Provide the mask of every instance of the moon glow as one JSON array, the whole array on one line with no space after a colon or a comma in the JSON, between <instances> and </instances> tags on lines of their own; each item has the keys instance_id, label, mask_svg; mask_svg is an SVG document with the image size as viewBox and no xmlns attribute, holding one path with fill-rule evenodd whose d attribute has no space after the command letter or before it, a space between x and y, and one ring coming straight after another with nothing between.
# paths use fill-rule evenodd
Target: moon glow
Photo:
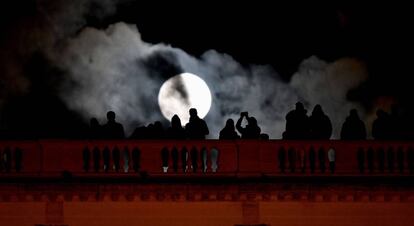
<instances>
[{"instance_id":1,"label":"moon glow","mask_svg":"<svg viewBox=\"0 0 414 226\"><path fill-rule=\"evenodd\" d=\"M185 125L189 120L189 108L196 108L200 118L204 118L210 110L212 99L211 93L206 83L199 77L190 73L183 73L170 78L164 82L160 89L158 96L158 101L161 112L166 119L170 120L175 113L180 117L182 125Z\"/></svg>"}]
</instances>

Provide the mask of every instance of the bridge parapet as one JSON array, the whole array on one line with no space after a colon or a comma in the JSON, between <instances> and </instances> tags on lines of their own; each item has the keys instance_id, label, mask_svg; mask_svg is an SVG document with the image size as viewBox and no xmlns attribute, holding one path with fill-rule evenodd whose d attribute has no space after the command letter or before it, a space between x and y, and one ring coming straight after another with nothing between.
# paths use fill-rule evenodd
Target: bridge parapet
<instances>
[{"instance_id":1,"label":"bridge parapet","mask_svg":"<svg viewBox=\"0 0 414 226\"><path fill-rule=\"evenodd\" d=\"M411 175L414 170L414 142L406 142L392 141L388 142L370 141L289 141L276 140L264 141L249 140L227 141L212 140L194 141L152 140L110 140L106 141L62 140L41 140L37 141L0 141L0 176L12 177L22 175L33 175L45 177L52 176L60 176L63 172L76 176L91 176L120 175L135 176L139 173L150 177L167 176L182 176L223 175L239 177L287 176L338 175L364 176L381 175Z\"/></svg>"}]
</instances>

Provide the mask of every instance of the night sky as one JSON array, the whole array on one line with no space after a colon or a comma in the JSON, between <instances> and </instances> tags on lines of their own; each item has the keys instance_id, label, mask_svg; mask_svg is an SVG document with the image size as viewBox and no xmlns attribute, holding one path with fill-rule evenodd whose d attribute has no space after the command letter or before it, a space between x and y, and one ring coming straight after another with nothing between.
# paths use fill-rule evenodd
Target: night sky
<instances>
[{"instance_id":1,"label":"night sky","mask_svg":"<svg viewBox=\"0 0 414 226\"><path fill-rule=\"evenodd\" d=\"M87 121L78 111L69 108L57 93L69 83L61 83L69 73L45 53L51 49L56 52L63 51L66 42L77 37L87 27L106 30L109 25L119 22L136 25L143 40L148 43L165 43L180 49L197 58L210 49L227 54L242 65L269 65L276 71L282 82L289 83L301 63L314 55L328 64L343 58L351 58L363 63L366 67L368 76L361 84L347 92L347 99L360 104L369 113L377 107L389 107L391 103L399 104L405 117L412 115L412 82L413 37L412 32L414 17L409 7L386 5L370 5L350 4L344 5L306 4L300 3L288 5L266 1L256 1L248 3L212 3L208 1L181 4L152 1L146 4L141 1L121 0L111 4L106 1L50 1L46 0L32 1L28 0L2 4L2 17L0 23L1 66L0 71L0 129L3 138L82 137L81 131L87 127ZM181 69L162 62L169 59L162 56L153 63L152 59L148 60L148 67L163 68L162 76L168 78Z\"/></svg>"}]
</instances>

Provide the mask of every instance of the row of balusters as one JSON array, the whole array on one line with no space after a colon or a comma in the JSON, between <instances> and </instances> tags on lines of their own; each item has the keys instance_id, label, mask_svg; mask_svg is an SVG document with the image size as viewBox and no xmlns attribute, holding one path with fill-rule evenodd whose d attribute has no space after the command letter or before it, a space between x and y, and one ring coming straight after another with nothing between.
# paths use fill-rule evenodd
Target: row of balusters
<instances>
[{"instance_id":1,"label":"row of balusters","mask_svg":"<svg viewBox=\"0 0 414 226\"><path fill-rule=\"evenodd\" d=\"M210 149L210 153L206 147L204 147L199 150L195 147L192 147L189 151L185 146L180 150L176 147L169 149L165 147L161 150L162 164L162 169L164 173L172 172L176 173L180 171L184 173L187 172L191 172L195 173L199 171L204 172L216 172L218 167L218 162L219 149L215 148ZM172 167L171 169L170 164Z\"/></svg>"},{"instance_id":2,"label":"row of balusters","mask_svg":"<svg viewBox=\"0 0 414 226\"><path fill-rule=\"evenodd\" d=\"M400 173L404 173L407 168L409 173L414 173L414 148L412 147L405 148L399 147L395 150L392 146L387 149L370 147L366 148L358 148L356 157L358 164L358 169L360 173L368 172L371 173L377 172L382 173L393 173L397 171ZM327 158L328 152L324 147L316 148L312 147L306 152L302 149L296 149L292 147L286 150L283 146L278 150L278 161L280 172L285 173L287 172L294 173L299 169L304 174L308 168L311 174L316 172L325 173L328 165L332 174L335 170L335 166L336 160L331 161ZM333 148L332 151L336 152ZM309 169L307 166L309 163Z\"/></svg>"},{"instance_id":3,"label":"row of balusters","mask_svg":"<svg viewBox=\"0 0 414 226\"><path fill-rule=\"evenodd\" d=\"M91 150L86 146L83 151L83 170L86 172L92 171L99 172L101 171L106 172L113 171L118 172L122 170L125 172L129 172L130 164L131 162L133 171L138 172L140 171L141 152L138 147L134 147L130 153L128 146L121 150L117 147L115 147L111 150L110 148L106 147L101 150L97 147L95 147ZM161 149L162 171L165 172L169 171L178 172L180 167L183 172L196 172L200 169L205 173L209 168L214 173L219 165L217 165L218 149L212 148L209 156L207 149L203 147L200 151L194 147L189 151L185 146L180 150L175 147L169 149L165 147ZM121 165L121 158L123 164Z\"/></svg>"},{"instance_id":4,"label":"row of balusters","mask_svg":"<svg viewBox=\"0 0 414 226\"><path fill-rule=\"evenodd\" d=\"M386 149L382 148L377 148L375 149L371 147L365 149L361 147L357 152L357 157L358 165L360 173L364 173L366 170L371 173L376 172L384 173L387 171L390 173L394 173L397 169L399 173L403 173L407 167L409 173L413 174L414 170L414 147L406 147L408 148L400 147L396 148L390 147Z\"/></svg>"},{"instance_id":5,"label":"row of balusters","mask_svg":"<svg viewBox=\"0 0 414 226\"><path fill-rule=\"evenodd\" d=\"M102 151L97 147L95 147L91 150L86 146L83 151L83 170L87 172L92 171L98 172L102 171L106 172L113 171L118 172L122 170L125 172L130 172L130 165L132 165L132 170L138 173L140 169L141 153L140 149L138 147L134 147L131 151L127 146L122 151L117 147L113 148L112 151L107 147L103 148ZM121 165L121 156L123 161L122 167ZM110 164L112 159L112 165Z\"/></svg>"},{"instance_id":6,"label":"row of balusters","mask_svg":"<svg viewBox=\"0 0 414 226\"><path fill-rule=\"evenodd\" d=\"M327 167L326 166L327 151L322 147L316 149L311 146L308 153L303 149L296 149L291 147L286 150L285 147L280 147L278 154L278 161L280 172L285 173L287 172L294 173L299 169L302 173L306 173L308 161L309 161L309 169L311 173L315 173L317 169L320 173L325 173ZM332 174L336 168L331 163L330 167Z\"/></svg>"}]
</instances>

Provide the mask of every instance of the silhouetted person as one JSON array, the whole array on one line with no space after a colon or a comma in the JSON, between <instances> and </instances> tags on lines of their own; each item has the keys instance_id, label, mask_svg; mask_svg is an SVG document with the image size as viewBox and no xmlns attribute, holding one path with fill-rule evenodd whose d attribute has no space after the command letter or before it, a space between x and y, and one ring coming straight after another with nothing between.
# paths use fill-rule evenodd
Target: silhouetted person
<instances>
[{"instance_id":1,"label":"silhouetted person","mask_svg":"<svg viewBox=\"0 0 414 226\"><path fill-rule=\"evenodd\" d=\"M221 140L231 140L240 138L240 137L235 130L235 127L234 122L232 119L228 119L224 128L220 131L219 138Z\"/></svg>"},{"instance_id":2,"label":"silhouetted person","mask_svg":"<svg viewBox=\"0 0 414 226\"><path fill-rule=\"evenodd\" d=\"M154 124L150 123L146 128L145 131L143 138L146 139L154 139L155 135L155 131Z\"/></svg>"},{"instance_id":3,"label":"silhouetted person","mask_svg":"<svg viewBox=\"0 0 414 226\"><path fill-rule=\"evenodd\" d=\"M146 138L147 128L144 126L139 126L141 127L137 127L134 131L130 137L130 139L144 139Z\"/></svg>"},{"instance_id":4,"label":"silhouetted person","mask_svg":"<svg viewBox=\"0 0 414 226\"><path fill-rule=\"evenodd\" d=\"M253 117L249 117L247 112L242 112L236 124L236 128L241 135L241 138L244 139L259 139L260 137L261 130L259 126L257 124L257 120ZM241 123L244 117L247 119L248 124L243 128L241 125Z\"/></svg>"},{"instance_id":5,"label":"silhouetted person","mask_svg":"<svg viewBox=\"0 0 414 226\"><path fill-rule=\"evenodd\" d=\"M91 118L90 121L89 135L89 139L98 139L102 138L102 126L101 126L96 118Z\"/></svg>"},{"instance_id":6,"label":"silhouetted person","mask_svg":"<svg viewBox=\"0 0 414 226\"><path fill-rule=\"evenodd\" d=\"M115 119L115 114L113 111L109 111L108 113L107 111L107 118L108 122L103 126L104 137L108 139L123 139L124 137L124 130L122 124L116 122Z\"/></svg>"},{"instance_id":7,"label":"silhouetted person","mask_svg":"<svg viewBox=\"0 0 414 226\"><path fill-rule=\"evenodd\" d=\"M205 139L205 136L209 134L209 130L204 120L198 117L196 108L191 108L189 111L190 117L189 121L186 125L185 128L187 136L191 139Z\"/></svg>"},{"instance_id":8,"label":"silhouetted person","mask_svg":"<svg viewBox=\"0 0 414 226\"><path fill-rule=\"evenodd\" d=\"M373 137L377 140L384 140L391 139L391 134L392 132L390 116L384 111L380 109L376 111L377 119L374 120L372 127L372 133Z\"/></svg>"},{"instance_id":9,"label":"silhouetted person","mask_svg":"<svg viewBox=\"0 0 414 226\"><path fill-rule=\"evenodd\" d=\"M319 104L314 107L312 114L309 118L310 134L310 138L319 140L326 139L330 139L330 138L332 134L332 125L330 120L328 116L323 112L322 108Z\"/></svg>"},{"instance_id":10,"label":"silhouetted person","mask_svg":"<svg viewBox=\"0 0 414 226\"><path fill-rule=\"evenodd\" d=\"M184 128L182 127L180 118L176 115L174 115L171 120L171 127L168 128L166 132L166 138L169 139L175 139L179 140L181 139L185 139L186 136Z\"/></svg>"},{"instance_id":11,"label":"silhouetted person","mask_svg":"<svg viewBox=\"0 0 414 226\"><path fill-rule=\"evenodd\" d=\"M351 109L350 114L347 118L342 127L341 134L341 139L344 140L362 140L366 139L366 130L364 122L359 118L358 114L356 109Z\"/></svg>"},{"instance_id":12,"label":"silhouetted person","mask_svg":"<svg viewBox=\"0 0 414 226\"><path fill-rule=\"evenodd\" d=\"M153 139L164 139L165 137L165 132L163 127L160 121L156 121L155 123L154 121L153 134Z\"/></svg>"},{"instance_id":13,"label":"silhouetted person","mask_svg":"<svg viewBox=\"0 0 414 226\"><path fill-rule=\"evenodd\" d=\"M301 102L297 102L295 110L290 111L286 116L286 128L284 133L283 134L283 139L307 139L309 136L309 119L307 115L306 116L307 111L305 110L303 105Z\"/></svg>"}]
</instances>

